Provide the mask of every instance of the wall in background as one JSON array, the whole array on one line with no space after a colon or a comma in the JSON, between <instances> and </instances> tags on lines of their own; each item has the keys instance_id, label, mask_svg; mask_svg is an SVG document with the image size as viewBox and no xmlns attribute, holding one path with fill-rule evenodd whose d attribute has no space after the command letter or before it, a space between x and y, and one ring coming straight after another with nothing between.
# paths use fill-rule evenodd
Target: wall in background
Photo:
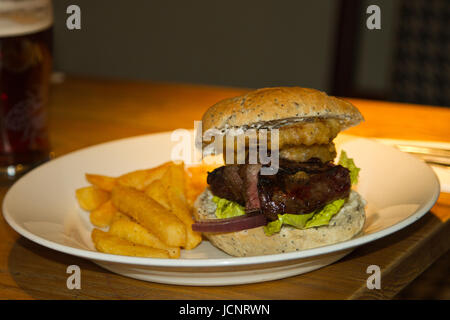
<instances>
[{"instance_id":1,"label":"wall in background","mask_svg":"<svg viewBox=\"0 0 450 320\"><path fill-rule=\"evenodd\" d=\"M58 0L54 2L55 14L55 69L72 74L167 81L253 87L280 85L299 85L327 90L333 58L335 24L338 0L302 1L280 1L262 0L240 1L235 0L223 1L161 1L133 0L129 1L93 0ZM80 5L82 16L82 30L70 31L65 27L66 9L69 4Z\"/></svg>"},{"instance_id":2,"label":"wall in background","mask_svg":"<svg viewBox=\"0 0 450 320\"><path fill-rule=\"evenodd\" d=\"M369 30L363 26L360 30L358 45L358 57L356 64L355 84L357 91L367 93L371 95L382 95L389 90L392 74L392 56L394 53L394 45L399 2L398 0L362 0L364 12L368 6L373 4L379 6L381 10L381 30Z\"/></svg>"},{"instance_id":3,"label":"wall in background","mask_svg":"<svg viewBox=\"0 0 450 320\"><path fill-rule=\"evenodd\" d=\"M279 85L297 85L316 88L329 91L331 86L340 0L282 0L212 1L114 0L55 0L54 4L55 12L55 69L66 73L93 76L251 87L259 87ZM358 31L357 57L355 64L354 85L359 92L376 95L389 87L391 72L390 66L396 22L396 9L400 0L362 0L361 21ZM368 30L365 25L366 9L369 4L379 4L382 14L382 30ZM82 14L82 30L71 31L66 28L66 7L71 4L80 5Z\"/></svg>"}]
</instances>

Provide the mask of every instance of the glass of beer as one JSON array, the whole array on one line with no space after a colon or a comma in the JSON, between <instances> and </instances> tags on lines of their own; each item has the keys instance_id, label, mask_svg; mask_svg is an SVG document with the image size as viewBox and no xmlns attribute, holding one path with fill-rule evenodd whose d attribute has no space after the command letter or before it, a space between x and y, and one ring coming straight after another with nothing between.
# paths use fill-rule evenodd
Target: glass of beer
<instances>
[{"instance_id":1,"label":"glass of beer","mask_svg":"<svg viewBox=\"0 0 450 320\"><path fill-rule=\"evenodd\" d=\"M52 68L52 31L53 17L51 0L0 0L0 181L15 180L22 174L39 164L49 159L50 147L47 126L47 120L46 107L48 103L50 79Z\"/></svg>"}]
</instances>

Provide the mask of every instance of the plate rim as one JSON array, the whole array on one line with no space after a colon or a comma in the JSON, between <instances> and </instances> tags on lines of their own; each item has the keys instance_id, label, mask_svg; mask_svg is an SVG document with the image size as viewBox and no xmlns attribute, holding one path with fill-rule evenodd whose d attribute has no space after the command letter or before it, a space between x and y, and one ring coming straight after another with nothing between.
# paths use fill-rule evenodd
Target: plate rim
<instances>
[{"instance_id":1,"label":"plate rim","mask_svg":"<svg viewBox=\"0 0 450 320\"><path fill-rule=\"evenodd\" d=\"M179 259L170 259L135 257L110 254L84 249L76 248L51 241L36 235L22 227L14 220L13 216L6 207L11 195L27 176L46 166L52 165L56 162L64 161L67 157L72 157L94 148L103 147L109 144L122 143L129 141L148 138L156 135L161 136L170 135L173 131L166 131L117 139L90 146L67 153L35 168L23 176L12 185L5 195L2 206L3 217L13 230L25 238L50 249L83 258L105 262L154 267L178 268L183 267L201 267L210 268L215 267L236 266L266 264L314 257L357 247L376 240L394 233L408 226L423 217L432 207L436 202L440 194L440 186L438 178L431 168L419 160L408 154L403 154L410 157L426 168L433 177L434 183L433 196L419 209L409 217L389 227L370 234L333 244L300 251L267 255L244 257L211 258ZM370 141L391 148L396 149L381 143L374 139L362 137L356 137L353 141L358 139Z\"/></svg>"}]
</instances>

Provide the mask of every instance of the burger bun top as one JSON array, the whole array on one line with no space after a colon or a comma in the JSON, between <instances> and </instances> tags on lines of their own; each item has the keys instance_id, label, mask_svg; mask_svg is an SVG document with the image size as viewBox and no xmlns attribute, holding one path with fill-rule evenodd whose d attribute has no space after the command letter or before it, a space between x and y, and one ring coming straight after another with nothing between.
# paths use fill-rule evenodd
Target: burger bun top
<instances>
[{"instance_id":1,"label":"burger bun top","mask_svg":"<svg viewBox=\"0 0 450 320\"><path fill-rule=\"evenodd\" d=\"M203 116L202 120L204 132L210 129L216 129L226 133L226 131L232 128L261 128L280 127L302 121L313 121L317 119L335 119L339 120L342 130L357 124L364 120L363 117L357 108L347 101L328 95L324 92L309 88L293 87L272 87L259 89L238 97L228 98L221 101L215 104L208 109Z\"/></svg>"}]
</instances>

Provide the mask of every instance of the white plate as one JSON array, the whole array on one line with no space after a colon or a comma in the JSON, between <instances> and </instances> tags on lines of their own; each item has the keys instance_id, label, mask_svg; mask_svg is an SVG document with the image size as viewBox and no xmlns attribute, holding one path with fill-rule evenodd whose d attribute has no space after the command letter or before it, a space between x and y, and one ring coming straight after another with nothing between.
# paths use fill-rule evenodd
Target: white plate
<instances>
[{"instance_id":1,"label":"white plate","mask_svg":"<svg viewBox=\"0 0 450 320\"><path fill-rule=\"evenodd\" d=\"M386 236L407 226L420 218L433 206L439 194L439 183L434 173L428 166L411 156L374 141L365 139L337 139L345 142L337 146L346 150L349 156L354 158L357 165L362 168L358 190L367 201L367 221L362 234L351 240L323 247L297 252L263 256L238 258L228 256L205 241L193 250L182 252L180 259L152 259L105 254L96 251L90 238L91 225L87 213L79 208L74 195L75 189L87 185L83 175L87 172L116 176L132 170L152 167L170 159L171 150L176 142L171 142L170 132L119 140L84 149L53 160L35 169L23 177L12 186L5 197L3 205L3 213L6 220L19 234L35 242L58 251L89 259L109 270L127 276L148 281L185 285L226 285L258 282L283 278L311 271L332 263L347 254L356 247Z\"/></svg>"},{"instance_id":2,"label":"white plate","mask_svg":"<svg viewBox=\"0 0 450 320\"><path fill-rule=\"evenodd\" d=\"M450 150L450 143L438 141L431 141L409 140L387 139L377 139L377 141L381 142L388 145L395 146L395 145L412 146L425 147L441 149ZM429 164L437 176L440 184L441 192L450 193L450 171L448 167L437 165Z\"/></svg>"}]
</instances>

